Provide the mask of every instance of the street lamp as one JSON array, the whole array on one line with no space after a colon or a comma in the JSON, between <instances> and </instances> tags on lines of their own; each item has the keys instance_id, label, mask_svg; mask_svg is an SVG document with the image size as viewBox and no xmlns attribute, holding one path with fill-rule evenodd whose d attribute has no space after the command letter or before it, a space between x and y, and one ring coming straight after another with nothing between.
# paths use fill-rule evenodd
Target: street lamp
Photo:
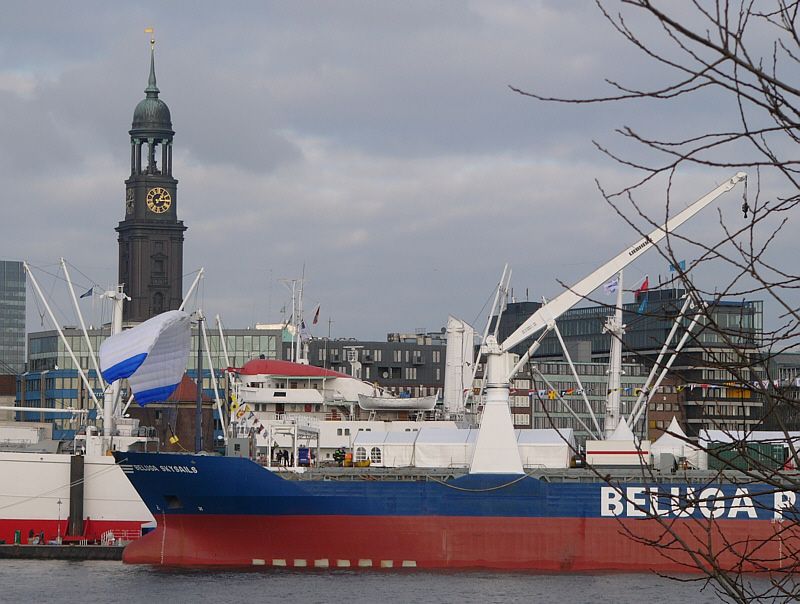
<instances>
[{"instance_id":1,"label":"street lamp","mask_svg":"<svg viewBox=\"0 0 800 604\"><path fill-rule=\"evenodd\" d=\"M60 522L60 518L62 501L60 499L57 501L58 509L58 533L57 540L58 544L61 544Z\"/></svg>"}]
</instances>

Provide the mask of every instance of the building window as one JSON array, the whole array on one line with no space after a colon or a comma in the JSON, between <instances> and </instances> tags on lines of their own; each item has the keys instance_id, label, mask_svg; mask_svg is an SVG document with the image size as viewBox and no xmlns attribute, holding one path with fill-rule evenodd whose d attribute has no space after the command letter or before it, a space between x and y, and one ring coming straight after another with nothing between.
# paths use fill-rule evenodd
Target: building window
<instances>
[{"instance_id":1,"label":"building window","mask_svg":"<svg viewBox=\"0 0 800 604\"><path fill-rule=\"evenodd\" d=\"M358 462L362 462L366 460L367 458L367 453L365 448L363 447L357 447L355 453L355 461Z\"/></svg>"},{"instance_id":2,"label":"building window","mask_svg":"<svg viewBox=\"0 0 800 604\"><path fill-rule=\"evenodd\" d=\"M380 448L376 447L373 447L370 452L370 462L374 464L382 464L382 457Z\"/></svg>"},{"instance_id":3,"label":"building window","mask_svg":"<svg viewBox=\"0 0 800 604\"><path fill-rule=\"evenodd\" d=\"M530 416L526 414L514 414L514 424L517 425L526 425L524 426L530 425Z\"/></svg>"}]
</instances>

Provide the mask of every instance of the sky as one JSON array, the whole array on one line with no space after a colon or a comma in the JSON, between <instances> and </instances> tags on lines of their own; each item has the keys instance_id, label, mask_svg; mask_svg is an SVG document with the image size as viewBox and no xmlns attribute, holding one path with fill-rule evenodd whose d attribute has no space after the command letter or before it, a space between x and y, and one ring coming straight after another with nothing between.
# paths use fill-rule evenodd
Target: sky
<instances>
[{"instance_id":1,"label":"sky","mask_svg":"<svg viewBox=\"0 0 800 604\"><path fill-rule=\"evenodd\" d=\"M625 152L632 148L615 130L627 124L653 135L723 127L735 108L724 102L570 105L540 102L512 91L510 86L547 95L584 98L612 93L606 79L657 85L664 75L610 27L592 1L407 2L243 2L164 1L51 3L34 1L6 4L0 28L0 168L4 216L0 224L0 259L29 261L63 324L74 324L56 264L64 256L79 294L95 284L104 289L117 279L118 245L114 229L124 217L132 113L144 94L150 67L150 26L154 29L157 85L172 115L178 216L185 223L184 290L201 267L206 271L196 303L231 329L282 321L291 296L281 280L304 279L305 317L321 310L312 335L383 341L390 332L440 331L450 314L482 328L505 263L510 263L514 300L549 300L640 238L599 194L635 182L641 174L599 152L594 142ZM685 168L675 174L671 195L676 205L691 203L731 176L736 170ZM669 276L668 264L653 252L625 270L625 289ZM709 208L686 226L686 237L702 237L720 227L718 210ZM656 180L638 200L647 211L664 214L667 182ZM29 332L52 327L42 305L28 286ZM730 221L740 218L741 192L731 192L713 205ZM89 322L103 319L94 300L81 300ZM714 274L697 275L713 291Z\"/></svg>"}]
</instances>

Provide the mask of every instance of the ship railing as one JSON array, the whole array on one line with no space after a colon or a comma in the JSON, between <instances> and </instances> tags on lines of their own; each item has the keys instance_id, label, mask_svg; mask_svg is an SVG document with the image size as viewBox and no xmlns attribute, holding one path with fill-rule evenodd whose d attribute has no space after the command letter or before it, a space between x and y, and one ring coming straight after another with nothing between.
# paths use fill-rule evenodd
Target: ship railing
<instances>
[{"instance_id":1,"label":"ship railing","mask_svg":"<svg viewBox=\"0 0 800 604\"><path fill-rule=\"evenodd\" d=\"M30 439L4 439L0 441L0 447L12 449L23 449L36 442Z\"/></svg>"},{"instance_id":2,"label":"ship railing","mask_svg":"<svg viewBox=\"0 0 800 604\"><path fill-rule=\"evenodd\" d=\"M130 529L110 529L102 533L100 541L102 545L126 545L141 536L141 531Z\"/></svg>"},{"instance_id":3,"label":"ship railing","mask_svg":"<svg viewBox=\"0 0 800 604\"><path fill-rule=\"evenodd\" d=\"M332 389L324 389L321 391L323 396L323 401L326 403L344 404L348 401L345 401L344 397L340 391Z\"/></svg>"},{"instance_id":4,"label":"ship railing","mask_svg":"<svg viewBox=\"0 0 800 604\"><path fill-rule=\"evenodd\" d=\"M299 426L305 426L318 428L320 423L318 419L312 416L301 414L289 414L287 413L282 415L276 415L276 419L287 424L295 424Z\"/></svg>"}]
</instances>

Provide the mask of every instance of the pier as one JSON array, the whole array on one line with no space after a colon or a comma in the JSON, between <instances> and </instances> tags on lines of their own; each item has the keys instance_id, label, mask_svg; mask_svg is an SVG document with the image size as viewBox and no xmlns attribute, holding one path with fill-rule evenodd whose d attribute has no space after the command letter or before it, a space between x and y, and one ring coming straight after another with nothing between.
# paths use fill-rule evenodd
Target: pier
<instances>
[{"instance_id":1,"label":"pier","mask_svg":"<svg viewBox=\"0 0 800 604\"><path fill-rule=\"evenodd\" d=\"M32 545L10 544L0 544L0 559L43 559L66 560L122 560L124 545Z\"/></svg>"}]
</instances>

